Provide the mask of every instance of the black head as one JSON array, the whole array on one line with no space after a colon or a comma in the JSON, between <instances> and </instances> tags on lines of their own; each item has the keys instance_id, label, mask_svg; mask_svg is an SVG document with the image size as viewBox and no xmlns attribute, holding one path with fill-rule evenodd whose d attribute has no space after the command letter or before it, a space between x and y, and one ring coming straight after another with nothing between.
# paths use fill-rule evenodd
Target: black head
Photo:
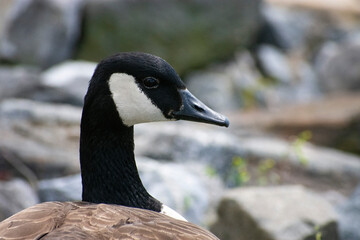
<instances>
[{"instance_id":1,"label":"black head","mask_svg":"<svg viewBox=\"0 0 360 240\"><path fill-rule=\"evenodd\" d=\"M85 103L84 108L110 108L109 104L116 107L118 113L123 124L127 126L132 126L138 123L168 120L177 120L181 119L202 122L224 126L230 125L227 118L213 111L197 99L188 91L178 75L172 67L164 60L160 58L149 54L134 52L127 52L114 55L105 59L99 63L90 82L88 92L85 98Z\"/></svg>"}]
</instances>

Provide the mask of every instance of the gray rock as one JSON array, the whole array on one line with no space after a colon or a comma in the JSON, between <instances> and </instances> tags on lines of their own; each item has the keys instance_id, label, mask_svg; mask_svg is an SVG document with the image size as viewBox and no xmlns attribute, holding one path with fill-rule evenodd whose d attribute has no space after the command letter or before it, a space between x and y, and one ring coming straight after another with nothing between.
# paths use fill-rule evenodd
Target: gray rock
<instances>
[{"instance_id":1,"label":"gray rock","mask_svg":"<svg viewBox=\"0 0 360 240\"><path fill-rule=\"evenodd\" d=\"M309 143L303 143L300 147L286 141L274 138L264 137L251 137L253 138L242 139L241 146L246 157L247 158L255 158L259 159L270 158L276 161L281 161L281 159L285 159L295 166L300 166L310 173L321 175L338 176L347 176L359 179L360 177L360 158L355 155L346 153L332 149L313 145Z\"/></svg>"},{"instance_id":2,"label":"gray rock","mask_svg":"<svg viewBox=\"0 0 360 240\"><path fill-rule=\"evenodd\" d=\"M204 167L195 163L187 163L185 164L160 162L141 157L137 157L137 163L140 175L146 189L155 197L168 206L174 209L190 221L199 224L206 224L206 216L213 214L212 210L222 191L222 183L215 177L211 177L207 176ZM43 180L39 182L39 192L42 201L57 201L80 200L82 189L80 175L74 175L65 177L47 180Z\"/></svg>"},{"instance_id":3,"label":"gray rock","mask_svg":"<svg viewBox=\"0 0 360 240\"><path fill-rule=\"evenodd\" d=\"M299 145L276 138L263 136L264 135L253 136L246 134L243 136L237 137L229 133L227 129L223 131L212 127L199 124L195 126L195 123L184 123L155 123L137 126L135 129L135 141L136 145L135 150L138 155L147 156L156 159L164 159L172 161L189 161L193 160L212 167L223 179L229 185L227 177L233 166L232 164L234 157L240 157L253 160L272 159L279 164L284 161L289 163L293 166L300 167L309 173L320 175L339 176L346 176L360 179L360 158L355 155L344 153L340 151L322 147L318 147L305 142Z\"/></svg>"},{"instance_id":4,"label":"gray rock","mask_svg":"<svg viewBox=\"0 0 360 240\"><path fill-rule=\"evenodd\" d=\"M360 90L360 45L357 40L353 42L346 42L340 43L328 42L324 44L320 52L317 57L315 67L319 78L319 82L322 88L326 92L335 92L358 91Z\"/></svg>"},{"instance_id":5,"label":"gray rock","mask_svg":"<svg viewBox=\"0 0 360 240\"><path fill-rule=\"evenodd\" d=\"M15 179L8 181L0 181L0 221L26 208L36 204L39 202L37 195L30 185L24 181L20 179Z\"/></svg>"},{"instance_id":6,"label":"gray rock","mask_svg":"<svg viewBox=\"0 0 360 240\"><path fill-rule=\"evenodd\" d=\"M316 101L312 101L308 103L285 106L269 109L260 109L252 111L242 112L238 115L228 116L232 119L231 126L240 129L253 129L260 130L277 135L284 139L288 139L297 136L303 132L307 132L311 135L309 140L315 144L334 148L353 153L360 153L360 134L358 122L360 121L360 94L356 93L343 93L345 94L328 95Z\"/></svg>"},{"instance_id":7,"label":"gray rock","mask_svg":"<svg viewBox=\"0 0 360 240\"><path fill-rule=\"evenodd\" d=\"M163 122L161 123L152 123L136 126L135 131L135 153L139 155L149 157L154 159L171 161L184 162L193 161L201 163L213 168L221 175L225 174L231 166L231 163L234 156L242 156L244 150L241 146L241 140L232 135L218 130L214 127L201 124L181 122L175 123L174 122L168 123Z\"/></svg>"},{"instance_id":8,"label":"gray rock","mask_svg":"<svg viewBox=\"0 0 360 240\"><path fill-rule=\"evenodd\" d=\"M45 0L41 1L33 0L16 0L8 9L6 13L6 19L0 41L0 58L9 61L40 65L46 67L70 57L73 53L75 45L78 39L80 30L80 11L82 7L83 0L70 1L54 0Z\"/></svg>"},{"instance_id":9,"label":"gray rock","mask_svg":"<svg viewBox=\"0 0 360 240\"><path fill-rule=\"evenodd\" d=\"M321 93L316 76L313 69L307 62L304 56L295 52L293 53L285 53L270 45L260 45L257 52L257 57L262 68L265 73L265 75L276 80L276 83L262 89L262 93L264 100L269 107L287 105L297 103L303 103L312 101L321 97Z\"/></svg>"},{"instance_id":10,"label":"gray rock","mask_svg":"<svg viewBox=\"0 0 360 240\"><path fill-rule=\"evenodd\" d=\"M10 67L0 66L0 101L6 98L15 97L22 97L31 93L37 90L40 86L40 74L38 69L29 67Z\"/></svg>"},{"instance_id":11,"label":"gray rock","mask_svg":"<svg viewBox=\"0 0 360 240\"><path fill-rule=\"evenodd\" d=\"M340 235L342 240L356 240L360 239L360 227L359 229L360 223L360 185L359 185L348 201L340 206L339 211L339 229Z\"/></svg>"},{"instance_id":12,"label":"gray rock","mask_svg":"<svg viewBox=\"0 0 360 240\"><path fill-rule=\"evenodd\" d=\"M322 239L331 240L339 240L337 232L337 220L335 212L330 204L315 193L311 192L300 186L280 186L278 187L266 187L240 188L231 190L225 193L218 207L218 220L211 227L211 231L224 240L230 239L285 240L290 240L315 239L316 232L321 232Z\"/></svg>"},{"instance_id":13,"label":"gray rock","mask_svg":"<svg viewBox=\"0 0 360 240\"><path fill-rule=\"evenodd\" d=\"M81 116L81 109L65 105L58 105L41 103L28 100L9 99L4 101L0 105L0 134L2 137L0 140L0 149L5 152L8 157L8 161L18 161L23 162L31 168L39 178L46 177L52 177L61 175L65 173L73 173L79 171L78 149L80 116Z\"/></svg>"},{"instance_id":14,"label":"gray rock","mask_svg":"<svg viewBox=\"0 0 360 240\"><path fill-rule=\"evenodd\" d=\"M160 56L172 64L180 75L195 69L232 56L234 51L248 45L260 26L261 21L259 8L261 0L228 0L219 2L212 0L186 1L176 0L157 0L151 3L143 0L129 0L119 1L115 0L105 1L92 0L87 2L85 11L84 34L81 42L78 58L92 60L98 60L100 56L106 56L119 51L140 51L152 53ZM106 37L110 32L112 37Z\"/></svg>"},{"instance_id":15,"label":"gray rock","mask_svg":"<svg viewBox=\"0 0 360 240\"><path fill-rule=\"evenodd\" d=\"M83 61L68 61L60 64L56 65L42 73L41 77L42 79L42 84L45 88L49 88L50 92L45 97L44 88L40 94L43 94L42 99L46 99L48 101L65 102L65 103L69 102L78 105L83 105L83 99L86 93L88 86L90 80L96 67L96 63L89 62ZM40 98L39 94L37 97Z\"/></svg>"},{"instance_id":16,"label":"gray rock","mask_svg":"<svg viewBox=\"0 0 360 240\"><path fill-rule=\"evenodd\" d=\"M286 49L301 49L307 46L307 42L311 37L311 29L313 25L316 20L316 15L312 14L308 11L283 7L279 7L278 5L270 4L264 4L262 7L262 13L266 22L268 22L274 30L275 37L277 41L276 43L282 47ZM316 26L322 26L320 24Z\"/></svg>"},{"instance_id":17,"label":"gray rock","mask_svg":"<svg viewBox=\"0 0 360 240\"><path fill-rule=\"evenodd\" d=\"M259 96L259 88L261 77L261 75L256 68L255 62L249 52L243 52L237 54L234 60L228 63L211 67L203 71L200 71L193 73L185 79L188 89L206 104L212 108L221 111L229 111L238 109L244 106L250 106L256 101L261 102L261 96Z\"/></svg>"},{"instance_id":18,"label":"gray rock","mask_svg":"<svg viewBox=\"0 0 360 240\"><path fill-rule=\"evenodd\" d=\"M50 179L45 179L38 182L38 189L39 197L42 202L49 201L81 201L82 197L82 190L81 175L77 174L73 175L62 177Z\"/></svg>"},{"instance_id":19,"label":"gray rock","mask_svg":"<svg viewBox=\"0 0 360 240\"><path fill-rule=\"evenodd\" d=\"M294 75L291 70L291 67L289 61L284 53L272 46L268 45L261 45L257 50L257 52L258 58L263 69L266 73L268 75L285 84L290 82L293 81Z\"/></svg>"},{"instance_id":20,"label":"gray rock","mask_svg":"<svg viewBox=\"0 0 360 240\"><path fill-rule=\"evenodd\" d=\"M269 45L260 45L257 57L263 67L267 77L263 77L259 72L252 56L247 52L243 52L238 54L235 59L228 63L214 66L202 71L191 74L186 80L189 90L206 104L219 111L233 111L243 107L266 106L270 107L308 102L321 97L321 92L318 85L316 76L312 68L301 55L293 54L286 55L276 48Z\"/></svg>"}]
</instances>

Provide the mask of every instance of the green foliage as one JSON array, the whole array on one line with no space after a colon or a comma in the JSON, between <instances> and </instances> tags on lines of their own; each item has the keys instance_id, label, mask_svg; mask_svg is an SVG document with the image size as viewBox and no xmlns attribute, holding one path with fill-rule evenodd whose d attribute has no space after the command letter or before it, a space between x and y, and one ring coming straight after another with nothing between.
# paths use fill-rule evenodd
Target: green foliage
<instances>
[{"instance_id":1,"label":"green foliage","mask_svg":"<svg viewBox=\"0 0 360 240\"><path fill-rule=\"evenodd\" d=\"M185 212L189 210L190 210L192 203L193 202L191 196L187 195L186 195L183 200L184 202L184 208Z\"/></svg>"},{"instance_id":2,"label":"green foliage","mask_svg":"<svg viewBox=\"0 0 360 240\"><path fill-rule=\"evenodd\" d=\"M217 173L216 169L211 166L206 166L205 170L205 174L210 177L213 177L217 175Z\"/></svg>"},{"instance_id":3,"label":"green foliage","mask_svg":"<svg viewBox=\"0 0 360 240\"><path fill-rule=\"evenodd\" d=\"M232 185L236 186L240 186L249 181L251 177L249 172L248 170L247 161L244 159L238 156L237 156L233 158L231 167L230 172L228 176L227 182L228 182Z\"/></svg>"},{"instance_id":4,"label":"green foliage","mask_svg":"<svg viewBox=\"0 0 360 240\"><path fill-rule=\"evenodd\" d=\"M295 153L301 164L306 165L308 164L308 160L305 156L303 150L304 145L312 138L312 132L308 130L301 132L293 142L292 146L293 146Z\"/></svg>"},{"instance_id":5,"label":"green foliage","mask_svg":"<svg viewBox=\"0 0 360 240\"><path fill-rule=\"evenodd\" d=\"M315 230L316 231L315 238L317 240L322 240L322 233L318 225L317 227L316 225Z\"/></svg>"},{"instance_id":6,"label":"green foliage","mask_svg":"<svg viewBox=\"0 0 360 240\"><path fill-rule=\"evenodd\" d=\"M258 183L261 185L266 185L268 181L268 175L271 169L272 170L275 166L275 161L272 159L266 159L262 161L261 161L257 167L257 169Z\"/></svg>"}]
</instances>

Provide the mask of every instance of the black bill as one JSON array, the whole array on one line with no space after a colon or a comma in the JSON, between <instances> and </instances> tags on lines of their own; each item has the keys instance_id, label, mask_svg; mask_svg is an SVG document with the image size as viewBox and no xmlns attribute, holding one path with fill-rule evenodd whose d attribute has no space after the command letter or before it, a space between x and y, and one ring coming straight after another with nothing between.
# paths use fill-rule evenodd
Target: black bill
<instances>
[{"instance_id":1,"label":"black bill","mask_svg":"<svg viewBox=\"0 0 360 240\"><path fill-rule=\"evenodd\" d=\"M175 119L180 120L186 120L211 124L228 127L229 125L229 120L224 116L214 111L208 107L194 96L186 89L178 91L181 96L183 105L180 110L172 113Z\"/></svg>"}]
</instances>

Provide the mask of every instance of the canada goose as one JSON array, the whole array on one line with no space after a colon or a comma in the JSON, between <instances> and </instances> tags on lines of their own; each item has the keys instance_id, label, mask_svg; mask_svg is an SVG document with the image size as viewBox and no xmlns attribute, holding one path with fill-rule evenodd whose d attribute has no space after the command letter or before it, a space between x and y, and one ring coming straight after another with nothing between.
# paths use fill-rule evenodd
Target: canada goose
<instances>
[{"instance_id":1,"label":"canada goose","mask_svg":"<svg viewBox=\"0 0 360 240\"><path fill-rule=\"evenodd\" d=\"M134 156L133 125L139 123L168 120L177 120L181 119L208 123L227 127L229 123L227 118L213 111L193 96L187 89L173 68L161 58L146 53L121 53L105 59L99 63L89 84L88 92L85 97L81 124L80 147L80 161L83 187L82 202L48 202L39 204L24 210L14 215L0 223L0 239L218 239L211 233L183 220L181 216L150 195L145 189L139 177Z\"/></svg>"}]
</instances>

